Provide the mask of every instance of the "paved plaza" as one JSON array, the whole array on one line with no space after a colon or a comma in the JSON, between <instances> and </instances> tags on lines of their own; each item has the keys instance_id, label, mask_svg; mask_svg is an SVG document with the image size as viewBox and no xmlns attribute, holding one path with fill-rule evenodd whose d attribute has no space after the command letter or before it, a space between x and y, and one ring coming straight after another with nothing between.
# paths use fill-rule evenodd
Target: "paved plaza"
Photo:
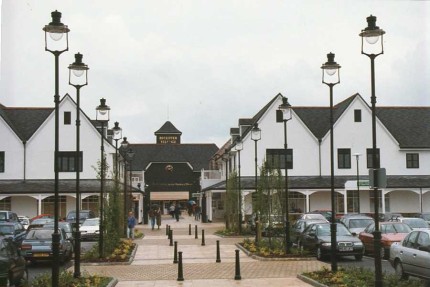
<instances>
[{"instance_id":1,"label":"paved plaza","mask_svg":"<svg viewBox=\"0 0 430 287\"><path fill-rule=\"evenodd\" d=\"M250 287L255 286L312 286L296 278L297 274L320 269L328 264L315 260L263 261L254 259L246 255L243 251L239 251L241 280L234 280L236 267L235 260L237 247L234 243L241 242L244 238L225 238L215 235L214 232L223 228L224 223L202 223L197 221L185 214L178 222L169 216L164 216L160 230L153 230L147 225L138 225L138 229L142 230L145 235L143 239L134 239L138 247L133 262L129 265L81 265L82 272L118 278L118 287L124 287L187 286L191 287L244 286ZM178 252L182 252L183 274L184 281L178 281L178 264L174 262L174 246L170 246L170 241L166 235L166 225L170 225L173 235L173 242L177 242ZM217 240L220 247L219 258L222 262L217 262ZM205 237L204 243L201 236L204 229ZM196 225L198 230L196 239L195 230Z\"/></svg>"}]
</instances>

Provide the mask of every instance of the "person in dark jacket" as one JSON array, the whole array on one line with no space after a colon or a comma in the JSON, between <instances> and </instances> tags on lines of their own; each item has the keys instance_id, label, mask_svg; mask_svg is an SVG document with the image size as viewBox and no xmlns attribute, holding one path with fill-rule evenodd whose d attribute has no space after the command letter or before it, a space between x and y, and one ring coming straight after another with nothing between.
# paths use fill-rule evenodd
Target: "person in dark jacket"
<instances>
[{"instance_id":1,"label":"person in dark jacket","mask_svg":"<svg viewBox=\"0 0 430 287\"><path fill-rule=\"evenodd\" d=\"M176 203L175 208L175 216L177 223L179 220L179 219L181 212L180 207L178 203Z\"/></svg>"},{"instance_id":2,"label":"person in dark jacket","mask_svg":"<svg viewBox=\"0 0 430 287\"><path fill-rule=\"evenodd\" d=\"M129 212L129 214L127 220L127 238L135 239L134 238L134 229L136 225L136 219L133 214L133 212Z\"/></svg>"}]
</instances>

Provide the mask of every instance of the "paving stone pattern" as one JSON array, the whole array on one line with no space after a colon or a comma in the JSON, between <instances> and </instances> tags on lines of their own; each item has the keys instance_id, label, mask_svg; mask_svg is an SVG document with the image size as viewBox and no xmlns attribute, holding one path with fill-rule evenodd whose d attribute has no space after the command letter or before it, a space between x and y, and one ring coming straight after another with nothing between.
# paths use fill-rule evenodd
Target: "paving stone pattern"
<instances>
[{"instance_id":1,"label":"paving stone pattern","mask_svg":"<svg viewBox=\"0 0 430 287\"><path fill-rule=\"evenodd\" d=\"M215 231L223 228L223 223L201 223L196 221L191 217L186 216L177 222L166 215L163 219L163 226L158 230L152 230L146 225L140 225L136 228L143 230L145 235L143 239L134 240L138 246L133 262L129 265L110 265L106 266L94 265L81 265L81 271L106 276L112 276L119 280L118 287L127 286L179 286L177 281L178 275L178 264L173 264L174 252L174 246L170 246L170 241L166 235L165 223L169 225L173 232L173 241L177 241L178 251L182 252L183 274L185 281L181 282L181 286L223 286L234 286L231 284L242 286L262 286L258 284L263 278L268 286L311 286L295 278L297 274L320 269L328 264L316 260L292 261L261 261L253 259L241 251L239 252L240 264L240 274L243 280L237 281L233 280L235 276L235 250L237 250L235 243L241 242L244 238L227 238L214 235ZM216 263L216 240L220 241L220 263ZM201 230L205 229L205 246L202 246ZM198 238L195 240L195 225L198 225ZM189 224L192 224L192 232L189 236ZM186 280L191 280L192 284L185 285ZM289 279L282 282L282 278Z\"/></svg>"}]
</instances>

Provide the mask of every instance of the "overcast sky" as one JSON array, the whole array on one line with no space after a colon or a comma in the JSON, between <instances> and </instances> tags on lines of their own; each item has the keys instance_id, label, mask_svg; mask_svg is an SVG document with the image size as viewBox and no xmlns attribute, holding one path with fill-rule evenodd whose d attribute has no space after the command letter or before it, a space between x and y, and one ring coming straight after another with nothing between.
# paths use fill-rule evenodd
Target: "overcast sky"
<instances>
[{"instance_id":1,"label":"overcast sky","mask_svg":"<svg viewBox=\"0 0 430 287\"><path fill-rule=\"evenodd\" d=\"M76 89L68 85L68 65L74 62L74 53L83 53L83 60L89 67L89 85L81 89L81 107L87 115L93 118L100 98L104 97L111 108L111 125L117 120L131 143L155 143L154 133L169 119L182 133L182 143L215 143L220 147L229 137L229 128L238 126L238 119L251 117L279 92L288 97L292 106L329 106L329 90L321 81L321 64L327 60L326 54L332 52L336 54L335 60L341 65L341 83L334 88L334 102L337 103L358 92L370 105L370 59L361 54L360 31L367 26L366 18L371 14L377 16L377 25L386 31L384 38L385 54L376 58L376 85L377 105L394 106L430 106L430 1L369 1L327 0L323 1L297 0L272 1L196 0L167 1L69 0L3 0L1 10L1 86L0 103L6 106L52 107L54 91L54 56L44 50L44 33L41 29L51 21L51 12L55 10L62 12L62 22L69 26L69 51L60 55L60 95L68 93L76 100Z\"/></svg>"}]
</instances>

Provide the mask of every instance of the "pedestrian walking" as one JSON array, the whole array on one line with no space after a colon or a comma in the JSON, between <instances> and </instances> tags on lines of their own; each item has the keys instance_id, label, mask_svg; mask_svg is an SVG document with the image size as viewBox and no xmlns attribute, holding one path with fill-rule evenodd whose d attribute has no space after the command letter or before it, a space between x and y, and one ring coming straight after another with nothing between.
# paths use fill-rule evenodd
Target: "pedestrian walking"
<instances>
[{"instance_id":1,"label":"pedestrian walking","mask_svg":"<svg viewBox=\"0 0 430 287\"><path fill-rule=\"evenodd\" d=\"M176 204L172 203L169 208L169 212L172 218L176 217L175 216L175 205Z\"/></svg>"},{"instance_id":2,"label":"pedestrian walking","mask_svg":"<svg viewBox=\"0 0 430 287\"><path fill-rule=\"evenodd\" d=\"M175 208L175 216L177 223L179 220L179 219L181 212L180 207L178 203L176 203Z\"/></svg>"},{"instance_id":3,"label":"pedestrian walking","mask_svg":"<svg viewBox=\"0 0 430 287\"><path fill-rule=\"evenodd\" d=\"M197 206L196 204L194 213L195 217L195 220L200 221L201 212L201 208L198 204Z\"/></svg>"},{"instance_id":4,"label":"pedestrian walking","mask_svg":"<svg viewBox=\"0 0 430 287\"><path fill-rule=\"evenodd\" d=\"M134 239L134 229L136 225L136 219L133 214L133 212L129 212L127 220L127 238L130 239Z\"/></svg>"},{"instance_id":5,"label":"pedestrian walking","mask_svg":"<svg viewBox=\"0 0 430 287\"><path fill-rule=\"evenodd\" d=\"M160 229L161 223L161 211L159 207L158 210L156 212L156 223L158 227L158 229Z\"/></svg>"},{"instance_id":6,"label":"pedestrian walking","mask_svg":"<svg viewBox=\"0 0 430 287\"><path fill-rule=\"evenodd\" d=\"M152 230L154 230L155 223L156 217L155 210L152 208L151 208L148 213L148 217L149 215Z\"/></svg>"}]
</instances>

